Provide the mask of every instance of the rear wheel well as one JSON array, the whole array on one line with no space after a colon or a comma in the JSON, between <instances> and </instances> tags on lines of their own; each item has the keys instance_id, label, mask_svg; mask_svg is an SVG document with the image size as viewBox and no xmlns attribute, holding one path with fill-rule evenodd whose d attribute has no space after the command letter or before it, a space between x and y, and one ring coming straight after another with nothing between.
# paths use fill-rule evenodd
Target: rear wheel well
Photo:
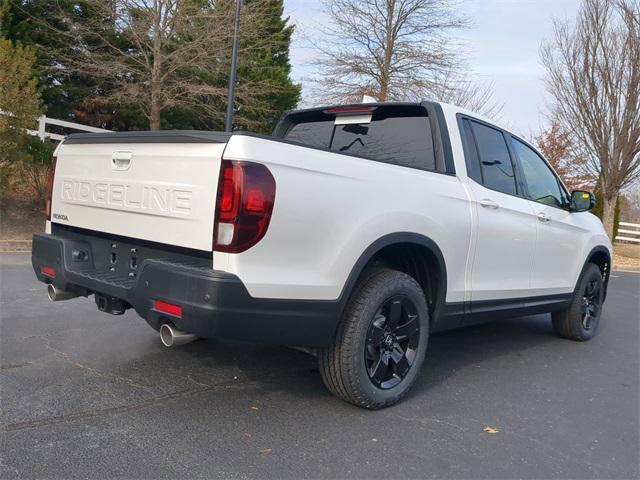
<instances>
[{"instance_id":1,"label":"rear wheel well","mask_svg":"<svg viewBox=\"0 0 640 480\"><path fill-rule=\"evenodd\" d=\"M403 272L415 279L422 289L427 300L431 320L436 316L437 309L441 307L445 298L446 278L438 256L428 247L414 243L405 242L397 243L386 246L377 252L367 263L361 275L372 268L387 268Z\"/></svg>"}]
</instances>

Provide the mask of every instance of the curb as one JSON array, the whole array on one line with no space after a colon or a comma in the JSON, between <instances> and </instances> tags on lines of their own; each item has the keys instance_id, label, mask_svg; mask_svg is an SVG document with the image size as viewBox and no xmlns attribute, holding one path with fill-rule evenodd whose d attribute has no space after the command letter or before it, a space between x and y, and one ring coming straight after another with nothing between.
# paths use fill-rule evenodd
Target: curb
<instances>
[{"instance_id":1,"label":"curb","mask_svg":"<svg viewBox=\"0 0 640 480\"><path fill-rule=\"evenodd\" d=\"M627 273L640 273L640 267L626 266L628 267L618 267L614 266L612 269L612 272Z\"/></svg>"},{"instance_id":2,"label":"curb","mask_svg":"<svg viewBox=\"0 0 640 480\"><path fill-rule=\"evenodd\" d=\"M32 248L32 240L0 240L0 252L4 253L17 252L30 252Z\"/></svg>"},{"instance_id":3,"label":"curb","mask_svg":"<svg viewBox=\"0 0 640 480\"><path fill-rule=\"evenodd\" d=\"M27 253L32 251L32 240L0 240L0 253ZM611 270L615 272L634 273L640 273L640 266L618 266L614 265Z\"/></svg>"}]
</instances>

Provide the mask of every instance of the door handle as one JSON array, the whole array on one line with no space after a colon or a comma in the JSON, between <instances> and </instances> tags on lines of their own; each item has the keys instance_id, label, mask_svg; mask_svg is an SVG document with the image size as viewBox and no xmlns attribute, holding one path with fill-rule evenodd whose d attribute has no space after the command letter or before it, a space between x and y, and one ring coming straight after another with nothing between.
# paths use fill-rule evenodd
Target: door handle
<instances>
[{"instance_id":1,"label":"door handle","mask_svg":"<svg viewBox=\"0 0 640 480\"><path fill-rule=\"evenodd\" d=\"M495 209L499 208L499 204L490 199L482 199L480 202L481 206L487 208Z\"/></svg>"},{"instance_id":2,"label":"door handle","mask_svg":"<svg viewBox=\"0 0 640 480\"><path fill-rule=\"evenodd\" d=\"M112 165L113 169L118 170L126 170L130 167L132 156L132 152L128 151L117 151L112 153Z\"/></svg>"},{"instance_id":3,"label":"door handle","mask_svg":"<svg viewBox=\"0 0 640 480\"><path fill-rule=\"evenodd\" d=\"M552 219L550 217L545 214L545 213L542 212L537 215L538 220L542 222L548 222Z\"/></svg>"}]
</instances>

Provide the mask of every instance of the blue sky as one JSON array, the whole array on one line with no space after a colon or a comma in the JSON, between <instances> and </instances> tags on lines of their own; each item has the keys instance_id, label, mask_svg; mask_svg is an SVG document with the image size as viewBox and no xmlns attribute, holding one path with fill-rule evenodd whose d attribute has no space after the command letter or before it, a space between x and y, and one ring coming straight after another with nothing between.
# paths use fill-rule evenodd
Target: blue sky
<instances>
[{"instance_id":1,"label":"blue sky","mask_svg":"<svg viewBox=\"0 0 640 480\"><path fill-rule=\"evenodd\" d=\"M550 38L552 31L552 18L573 19L578 11L580 0L461 0L460 4L473 24L469 29L456 33L456 37L462 40L464 51L474 78L482 82L494 82L495 100L505 105L499 123L526 137L534 136L546 123L546 114L550 100L543 83L544 71L539 62L539 47L543 39ZM309 61L313 58L314 52L305 47L305 37L313 38L316 24L323 21L324 14L320 0L285 0L285 12L297 26L291 51L291 58L294 80L301 81L310 71Z\"/></svg>"}]
</instances>

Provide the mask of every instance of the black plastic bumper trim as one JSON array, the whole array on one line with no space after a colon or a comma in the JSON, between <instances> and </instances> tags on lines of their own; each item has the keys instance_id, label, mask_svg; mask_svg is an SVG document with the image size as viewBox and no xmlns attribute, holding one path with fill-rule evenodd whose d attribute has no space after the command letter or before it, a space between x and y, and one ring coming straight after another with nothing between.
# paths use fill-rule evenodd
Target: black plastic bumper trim
<instances>
[{"instance_id":1,"label":"black plastic bumper trim","mask_svg":"<svg viewBox=\"0 0 640 480\"><path fill-rule=\"evenodd\" d=\"M32 264L39 281L53 284L57 287L84 295L95 293L121 299L157 330L163 322L171 321L178 328L204 338L225 338L275 344L314 347L326 346L332 339L340 317L338 301L290 300L253 298L238 277L229 273L160 259L146 258L138 268L138 273L133 281L113 279L106 272L92 272L92 262L79 267L73 262L72 251L81 248L90 250L90 261L94 256L90 241L46 234L37 234L33 236ZM154 299L159 299L182 306L183 310L182 319L152 309ZM42 266L51 266L57 271L54 279L40 273Z\"/></svg>"}]
</instances>

